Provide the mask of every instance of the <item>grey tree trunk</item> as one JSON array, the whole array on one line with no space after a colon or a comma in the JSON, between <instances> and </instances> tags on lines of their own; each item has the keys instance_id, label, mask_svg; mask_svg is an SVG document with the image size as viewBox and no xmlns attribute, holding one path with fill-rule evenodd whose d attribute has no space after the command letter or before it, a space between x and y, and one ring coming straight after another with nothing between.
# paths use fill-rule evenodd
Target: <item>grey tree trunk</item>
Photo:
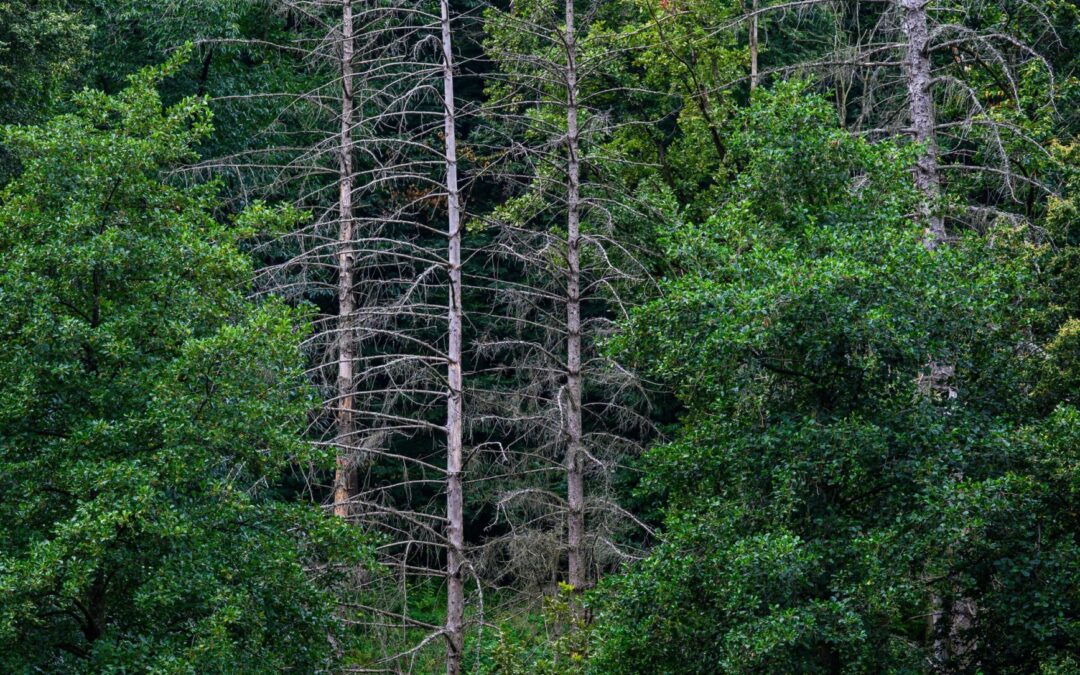
<instances>
[{"instance_id":1,"label":"grey tree trunk","mask_svg":"<svg viewBox=\"0 0 1080 675\"><path fill-rule=\"evenodd\" d=\"M464 554L463 515L463 416L461 232L455 126L456 119L449 0L440 0L441 30L443 54L444 120L445 156L448 221L448 247L449 285L447 375L449 389L447 401L447 530L448 540L447 563L447 615L445 629L448 646L447 661L447 675L458 675L461 671L461 662L464 645L464 583L463 576Z\"/></svg>"},{"instance_id":2,"label":"grey tree trunk","mask_svg":"<svg viewBox=\"0 0 1080 675\"><path fill-rule=\"evenodd\" d=\"M972 653L976 646L967 632L973 628L977 613L977 605L973 599L962 595L958 587L954 585L953 592L944 597L936 594L931 598L932 610L928 627L932 638L932 650L935 668L939 672L967 672L972 665Z\"/></svg>"},{"instance_id":3,"label":"grey tree trunk","mask_svg":"<svg viewBox=\"0 0 1080 675\"><path fill-rule=\"evenodd\" d=\"M925 243L928 248L933 248L946 239L943 219L937 211L940 194L940 179L937 150L935 118L931 86L932 82L929 42L929 29L927 11L928 0L899 0L902 29L906 45L904 61L904 73L908 91L909 117L914 140L924 146L924 151L918 160L914 172L915 185L924 196L921 213L926 229Z\"/></svg>"},{"instance_id":4,"label":"grey tree trunk","mask_svg":"<svg viewBox=\"0 0 1080 675\"><path fill-rule=\"evenodd\" d=\"M586 588L588 582L584 552L584 511L585 501L583 467L582 423L580 260L580 169L578 123L578 97L574 0L565 0L565 35L567 55L567 147L568 159L567 265L567 408L565 413L568 441L566 458L568 515L567 520L568 554L568 582L576 589Z\"/></svg>"},{"instance_id":5,"label":"grey tree trunk","mask_svg":"<svg viewBox=\"0 0 1080 675\"><path fill-rule=\"evenodd\" d=\"M910 120L914 140L925 147L914 169L915 185L924 196L921 208L925 228L924 245L931 250L947 241L943 218L937 210L941 191L934 106L931 87L932 81L929 42L928 0L900 0L902 30L906 45L904 68L908 91ZM934 658L939 669L949 672L963 669L974 646L965 633L972 625L978 607L972 599L960 596L945 599L935 595L931 600L933 608L931 619ZM952 365L930 362L931 381L941 374L942 381L932 388L944 389L948 398L955 396L947 381L955 369Z\"/></svg>"},{"instance_id":6,"label":"grey tree trunk","mask_svg":"<svg viewBox=\"0 0 1080 675\"><path fill-rule=\"evenodd\" d=\"M751 91L755 90L759 83L758 51L758 0L753 0L751 8L752 12L749 36L750 66L751 70L750 79L750 87Z\"/></svg>"},{"instance_id":7,"label":"grey tree trunk","mask_svg":"<svg viewBox=\"0 0 1080 675\"><path fill-rule=\"evenodd\" d=\"M353 83L353 15L352 0L342 0L341 56L342 102L338 151L339 181L338 215L339 219L337 265L338 279L337 364L335 434L336 460L333 497L335 514L342 517L349 516L351 501L358 491L358 481L352 447L355 430L353 391L353 367L355 359L355 345L353 327L354 302L353 287L353 193L352 132L354 120Z\"/></svg>"}]
</instances>

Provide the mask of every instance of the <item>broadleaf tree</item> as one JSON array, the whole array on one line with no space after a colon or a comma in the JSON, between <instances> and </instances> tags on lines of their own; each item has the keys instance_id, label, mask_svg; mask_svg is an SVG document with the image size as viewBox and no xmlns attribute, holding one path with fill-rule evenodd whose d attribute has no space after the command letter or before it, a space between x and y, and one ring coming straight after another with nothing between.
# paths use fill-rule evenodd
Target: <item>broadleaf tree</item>
<instances>
[{"instance_id":1,"label":"broadleaf tree","mask_svg":"<svg viewBox=\"0 0 1080 675\"><path fill-rule=\"evenodd\" d=\"M0 214L0 295L3 303L0 402L0 595L0 667L7 672L226 672L248 662L251 672L316 671L328 665L349 635L334 619L338 565L363 563L370 551L357 532L301 500L283 481L294 461L323 461L302 435L314 397L304 382L300 341L306 333L306 314L273 300L249 301L253 269L239 242L266 227L291 226L297 214L258 205L228 223L215 219L215 185L173 186L167 170L192 157L192 146L211 129L205 101L189 97L164 108L154 86L182 63L183 53L164 66L141 71L114 97L90 89L76 96L74 111L35 127L6 127L4 141L17 151L25 169L3 192Z\"/></svg>"},{"instance_id":2,"label":"broadleaf tree","mask_svg":"<svg viewBox=\"0 0 1080 675\"><path fill-rule=\"evenodd\" d=\"M667 500L665 532L649 559L610 581L599 601L599 624L594 632L597 672L750 672L923 672L927 670L1029 672L1069 657L1077 613L1076 526L1067 497L1077 458L1070 423L1077 410L1061 398L1039 404L1032 395L1050 364L1040 347L1041 248L1029 243L1022 228L1002 223L985 234L967 233L947 245L927 249L917 207L923 197L909 179L920 148L868 142L841 129L828 105L795 82L756 92L753 104L737 116L726 137L740 177L709 220L670 226L666 249L684 271L665 282L664 295L638 309L617 344L654 376L671 383L687 410L676 438L651 450L644 489ZM1069 350L1060 334L1051 349Z\"/></svg>"}]
</instances>

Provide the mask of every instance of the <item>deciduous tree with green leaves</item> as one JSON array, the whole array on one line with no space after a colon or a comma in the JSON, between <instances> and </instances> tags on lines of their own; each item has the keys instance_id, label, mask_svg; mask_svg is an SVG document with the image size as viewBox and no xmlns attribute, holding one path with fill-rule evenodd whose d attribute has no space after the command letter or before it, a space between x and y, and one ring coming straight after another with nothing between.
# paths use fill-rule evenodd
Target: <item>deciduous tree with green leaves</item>
<instances>
[{"instance_id":1,"label":"deciduous tree with green leaves","mask_svg":"<svg viewBox=\"0 0 1080 675\"><path fill-rule=\"evenodd\" d=\"M128 87L115 96L87 90L75 97L75 110L38 127L6 127L4 143L17 151L25 170L0 195L0 340L0 587L0 670L7 672L316 672L327 665L348 637L333 617L339 565L363 562L370 552L356 531L296 497L281 482L291 462L323 460L302 437L315 398L305 381L299 343L306 331L306 315L279 302L247 300L253 271L238 242L264 227L289 224L296 214L256 205L227 225L214 218L215 186L176 187L168 181L168 169L192 158L192 146L211 129L204 101L190 97L164 109L154 86L181 65L182 56L131 77Z\"/></svg>"},{"instance_id":2,"label":"deciduous tree with green leaves","mask_svg":"<svg viewBox=\"0 0 1080 675\"><path fill-rule=\"evenodd\" d=\"M675 440L651 450L645 489L667 501L665 534L649 558L605 585L593 634L596 672L1029 672L1060 666L1076 656L1080 608L1075 482L1080 466L1078 412L1060 395L1041 400L1033 395L1047 376L1069 368L1066 331L1047 352L1041 322L1045 278L1035 260L1043 253L1018 226L1000 225L930 250L925 246L909 170L919 151L889 142L874 144L840 130L830 107L795 81L755 93L753 105L738 114L725 139L739 178L706 222L673 224L666 231L668 256L679 273L665 281L663 296L638 308L615 347L633 356L645 371L672 384L687 410Z\"/></svg>"}]
</instances>

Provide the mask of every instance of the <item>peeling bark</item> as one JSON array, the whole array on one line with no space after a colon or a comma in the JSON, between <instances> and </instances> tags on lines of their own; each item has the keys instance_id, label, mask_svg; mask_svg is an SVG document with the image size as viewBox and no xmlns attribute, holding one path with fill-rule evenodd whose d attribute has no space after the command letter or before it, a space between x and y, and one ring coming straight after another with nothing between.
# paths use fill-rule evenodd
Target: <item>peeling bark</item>
<instances>
[{"instance_id":1,"label":"peeling bark","mask_svg":"<svg viewBox=\"0 0 1080 675\"><path fill-rule=\"evenodd\" d=\"M899 0L902 29L906 45L904 60L904 74L908 92L909 115L913 139L923 145L924 150L914 168L915 185L924 197L920 214L926 228L925 243L928 248L933 248L945 240L946 236L943 219L937 211L940 194L940 176L939 172L934 109L931 87L932 83L927 10L928 0Z\"/></svg>"}]
</instances>

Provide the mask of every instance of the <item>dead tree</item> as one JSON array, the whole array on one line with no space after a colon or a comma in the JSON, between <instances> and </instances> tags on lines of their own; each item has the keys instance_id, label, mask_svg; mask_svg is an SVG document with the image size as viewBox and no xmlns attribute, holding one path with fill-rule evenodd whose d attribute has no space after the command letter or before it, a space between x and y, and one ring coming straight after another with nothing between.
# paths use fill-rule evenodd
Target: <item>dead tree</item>
<instances>
[{"instance_id":1,"label":"dead tree","mask_svg":"<svg viewBox=\"0 0 1080 675\"><path fill-rule=\"evenodd\" d=\"M567 436L566 469L567 483L567 534L568 582L576 588L586 588L587 582L584 555L584 514L585 502L583 469L582 414L581 312L580 151L578 128L577 40L575 22L574 0L565 0L566 107L567 119L566 146L567 185L566 294L566 336L567 404L565 413Z\"/></svg>"},{"instance_id":2,"label":"dead tree","mask_svg":"<svg viewBox=\"0 0 1080 675\"><path fill-rule=\"evenodd\" d=\"M1020 123L1002 117L999 102L1011 99L1012 109L1022 116L1021 73L1036 74L1047 85L1043 105L1053 106L1054 75L1038 49L1057 41L1055 27L1037 3L1021 0L1015 10L1043 28L1040 46L1004 29L967 24L970 4L963 0L933 6L924 0L837 2L833 0L781 0L769 3L760 1L733 17L725 12L710 16L697 9L664 2L646 4L651 13L640 40L670 57L686 98L698 106L727 90L773 78L814 74L823 89L836 89L838 110L843 126L874 137L905 136L924 148L913 172L913 182L924 198L919 215L927 231L929 247L946 238L946 223L983 227L994 219L1017 220L1016 205L1030 209L1031 194L1049 195L1055 188L1022 167L1015 146L1039 155L1046 154ZM800 31L816 17L828 31L809 34L807 43L822 45L817 54L784 63L778 53L772 63L758 64L757 40L760 24L765 18L780 31ZM695 69L695 56L732 40L742 30L749 31L750 74L706 81ZM978 177L981 190L993 192L995 203L980 203L951 189ZM670 39L679 24L685 26L679 40ZM720 156L723 144L713 135ZM998 90L990 98L985 90Z\"/></svg>"},{"instance_id":3,"label":"dead tree","mask_svg":"<svg viewBox=\"0 0 1080 675\"><path fill-rule=\"evenodd\" d=\"M923 194L922 215L927 231L926 242L928 247L934 247L945 238L944 222L936 207L940 199L940 189L934 109L931 86L932 82L929 42L930 36L926 10L929 0L899 0L899 6L902 13L901 26L905 45L904 64L904 77L908 92L908 107L912 139L924 147L914 169L915 186Z\"/></svg>"},{"instance_id":4,"label":"dead tree","mask_svg":"<svg viewBox=\"0 0 1080 675\"><path fill-rule=\"evenodd\" d=\"M389 0L282 0L279 6L297 32L292 42L258 45L259 49L291 56L301 84L295 91L253 92L233 99L278 105L279 117L266 137L274 142L206 163L203 168L227 174L244 187L244 198L289 199L309 214L308 223L266 241L256 251L270 262L261 272L263 289L316 303L321 308L310 343L311 377L325 398L322 410L312 421L311 434L336 457L332 484L314 467L309 476L312 493L325 495L337 514L385 538L380 550L385 574L356 573L354 581L379 602L344 605L342 619L363 624L384 646L376 667L398 668L443 639L447 645L447 671L459 672L464 641L465 581L470 572L464 535L465 447L464 311L462 298L463 208L458 176L452 16L448 2L420 4ZM430 626L409 617L410 588L428 578L446 583L447 617L443 626Z\"/></svg>"},{"instance_id":5,"label":"dead tree","mask_svg":"<svg viewBox=\"0 0 1080 675\"><path fill-rule=\"evenodd\" d=\"M608 116L588 104L609 94L592 83L607 58L582 59L581 43L596 5L586 7L583 22L573 0L559 6L542 3L519 4L511 11L489 10L489 54L500 67L485 114L495 141L486 149L489 174L509 191L511 198L485 219L496 232L492 254L500 267L517 270L496 280L497 325L506 327L477 345L488 358L487 374L497 373L503 387L483 394L477 414L478 424L487 426L489 468L501 479L514 474L497 497L498 512L509 517L510 534L489 541L494 557L504 546L520 555L514 574L534 576L557 575L558 560L565 555L567 583L580 590L593 582L598 548L608 547L607 558L627 555L605 531L627 521L602 486L612 470L647 434L646 397L632 375L597 352L597 342L612 329L613 312L618 312L620 287L647 279L630 243L613 236L619 221L641 215L612 174L618 158L604 156L601 140L614 126ZM561 495L554 491L554 479L566 482ZM583 93L581 79L585 78L592 89Z\"/></svg>"},{"instance_id":6,"label":"dead tree","mask_svg":"<svg viewBox=\"0 0 1080 675\"><path fill-rule=\"evenodd\" d=\"M353 284L353 160L353 130L354 122L353 81L353 0L342 0L342 13L340 33L341 71L341 100L340 141L338 151L338 211L339 227L337 260L338 294L337 378L335 395L338 401L335 440L336 449L333 500L335 515L348 517L350 503L358 488L354 457L348 446L354 435L353 404L353 367L355 356L355 343L352 327L354 309Z\"/></svg>"},{"instance_id":7,"label":"dead tree","mask_svg":"<svg viewBox=\"0 0 1080 675\"><path fill-rule=\"evenodd\" d=\"M462 237L456 137L456 115L454 89L454 61L449 0L440 0L440 22L442 54L443 107L445 153L445 179L448 223L447 238L449 290L448 295L447 398L446 427L447 478L446 495L447 540L447 616L445 628L448 646L447 675L459 675L464 647L464 607L465 603L463 570L464 564L463 423L462 339L463 335L462 308Z\"/></svg>"},{"instance_id":8,"label":"dead tree","mask_svg":"<svg viewBox=\"0 0 1080 675\"><path fill-rule=\"evenodd\" d=\"M1018 216L1008 205L1022 205L1021 187L1051 195L1054 186L1028 177L1012 147L1020 146L1039 154L1044 153L1036 139L1029 136L1022 126L995 113L996 101L986 95L977 78L984 79L1002 100L1012 99L1014 109L1023 116L1019 77L1033 65L1047 83L1044 104L1052 107L1054 74L1036 47L1013 34L964 24L966 8L964 1L938 7L923 0L894 0L878 8L872 3L858 3L841 11L839 6L822 4L823 11L837 11L841 48L806 66L815 70L825 79L840 79L850 82L855 94L846 100L858 113L849 128L872 136L905 135L923 148L913 170L914 185L923 197L918 215L926 230L925 244L931 249L947 239L947 219L961 226L983 227L995 219L1016 220ZM977 176L999 202L981 203L949 187L950 183L959 188L971 176ZM1036 5L1021 2L1036 22L1046 20ZM1052 25L1046 21L1048 40L1056 39Z\"/></svg>"}]
</instances>

